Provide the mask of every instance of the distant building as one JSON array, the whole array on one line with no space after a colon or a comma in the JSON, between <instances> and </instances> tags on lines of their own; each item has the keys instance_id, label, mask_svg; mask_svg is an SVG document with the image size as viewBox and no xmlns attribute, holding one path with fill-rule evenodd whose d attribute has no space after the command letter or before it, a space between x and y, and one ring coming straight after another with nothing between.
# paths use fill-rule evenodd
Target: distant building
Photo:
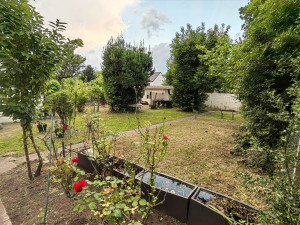
<instances>
[{"instance_id":1,"label":"distant building","mask_svg":"<svg viewBox=\"0 0 300 225\"><path fill-rule=\"evenodd\" d=\"M162 73L160 72L155 72L154 74L150 76L149 81L149 85L145 88L144 95L142 99L142 104L146 104L153 105L153 104L170 106L171 104L171 100L170 96L172 92L173 88L173 86L164 86L163 83L165 79L162 75Z\"/></svg>"}]
</instances>

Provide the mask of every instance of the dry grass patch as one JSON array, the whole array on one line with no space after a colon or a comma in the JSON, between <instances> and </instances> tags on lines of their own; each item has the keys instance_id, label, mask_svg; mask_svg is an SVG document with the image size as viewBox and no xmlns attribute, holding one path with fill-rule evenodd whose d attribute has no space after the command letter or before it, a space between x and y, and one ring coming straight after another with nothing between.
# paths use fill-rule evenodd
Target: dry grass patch
<instances>
[{"instance_id":1,"label":"dry grass patch","mask_svg":"<svg viewBox=\"0 0 300 225\"><path fill-rule=\"evenodd\" d=\"M247 168L246 166L239 162L241 159L230 154L230 150L234 148L234 133L239 129L240 121L214 118L209 117L200 117L190 120L166 125L166 134L169 139L169 144L167 153L163 161L157 171L166 173L189 182L233 197L262 209L262 203L254 198L252 194L244 189L241 184L242 180L239 178L235 178L235 171L246 172L258 177L258 175L255 170ZM118 141L116 149L116 154L120 156L123 155L129 159L137 159L138 154L136 148L129 147L131 142L141 140L137 134L132 136L123 137Z\"/></svg>"}]
</instances>

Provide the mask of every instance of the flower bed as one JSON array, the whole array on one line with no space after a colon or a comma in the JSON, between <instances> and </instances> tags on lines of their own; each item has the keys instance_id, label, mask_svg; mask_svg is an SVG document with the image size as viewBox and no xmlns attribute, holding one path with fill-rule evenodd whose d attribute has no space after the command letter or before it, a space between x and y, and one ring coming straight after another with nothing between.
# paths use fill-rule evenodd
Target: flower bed
<instances>
[{"instance_id":1,"label":"flower bed","mask_svg":"<svg viewBox=\"0 0 300 225\"><path fill-rule=\"evenodd\" d=\"M96 160L92 155L92 149L88 148L89 149L83 149L79 150L77 154L78 154L78 166L84 170L89 173L91 173L95 172L95 169L98 172L100 172L99 162L98 164Z\"/></svg>"},{"instance_id":2,"label":"flower bed","mask_svg":"<svg viewBox=\"0 0 300 225\"><path fill-rule=\"evenodd\" d=\"M230 225L232 221L238 222L241 224L247 223L248 224L255 224L256 217L258 212L258 210L252 207L234 199L229 197L212 191L204 188L199 188L194 194L190 200L188 219L188 225ZM227 217L225 219L224 215Z\"/></svg>"},{"instance_id":3,"label":"flower bed","mask_svg":"<svg viewBox=\"0 0 300 225\"><path fill-rule=\"evenodd\" d=\"M130 172L131 172L135 173L133 174L134 176L141 172L141 171L145 168L137 164L132 163L121 158L113 156L114 165L113 168L113 175L119 179L123 179L122 180L130 178L131 176Z\"/></svg>"},{"instance_id":4,"label":"flower bed","mask_svg":"<svg viewBox=\"0 0 300 225\"><path fill-rule=\"evenodd\" d=\"M158 204L155 209L162 210L167 214L177 219L182 222L187 222L189 200L193 194L196 190L196 186L168 175L161 173L155 173L156 178L155 179L154 184L156 188L154 195L158 197L156 203ZM143 195L141 196L147 200L150 200L150 195L151 187L149 184L150 171L141 171L135 178L143 182L141 186Z\"/></svg>"}]
</instances>

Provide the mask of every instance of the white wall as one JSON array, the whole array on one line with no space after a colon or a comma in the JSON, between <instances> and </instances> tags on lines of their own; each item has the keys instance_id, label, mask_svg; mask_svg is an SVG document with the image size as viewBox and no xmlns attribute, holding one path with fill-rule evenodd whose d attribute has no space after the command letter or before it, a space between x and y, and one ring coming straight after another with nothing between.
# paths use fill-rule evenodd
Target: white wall
<instances>
[{"instance_id":1,"label":"white wall","mask_svg":"<svg viewBox=\"0 0 300 225\"><path fill-rule=\"evenodd\" d=\"M210 108L215 109L217 109L222 110L220 109L226 110L230 110L239 111L240 105L241 107L241 102L238 100L236 98L234 94L222 93L208 93L209 96L207 101L204 103L207 104Z\"/></svg>"},{"instance_id":2,"label":"white wall","mask_svg":"<svg viewBox=\"0 0 300 225\"><path fill-rule=\"evenodd\" d=\"M162 86L163 84L164 78L161 73L160 73L158 77L152 82L150 82L150 86Z\"/></svg>"}]
</instances>

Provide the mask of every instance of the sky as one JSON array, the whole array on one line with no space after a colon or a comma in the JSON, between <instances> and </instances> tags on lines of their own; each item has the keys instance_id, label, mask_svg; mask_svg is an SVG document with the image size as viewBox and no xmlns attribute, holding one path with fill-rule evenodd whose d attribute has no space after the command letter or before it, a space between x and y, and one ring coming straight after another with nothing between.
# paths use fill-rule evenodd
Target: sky
<instances>
[{"instance_id":1,"label":"sky","mask_svg":"<svg viewBox=\"0 0 300 225\"><path fill-rule=\"evenodd\" d=\"M150 47L152 54L154 67L156 71L165 74L167 70L166 62L170 55L170 45L177 31L188 23L195 28L199 26L204 22L207 30L217 24L224 23L231 26L229 34L233 40L237 39L243 32L241 26L243 22L240 18L238 9L243 6L247 5L248 0L35 0L30 2L44 18L45 25L49 24L49 21L54 21L57 19L68 24L67 29L63 34L70 39L81 38L84 43L84 47L76 49L76 53L86 57L86 65L90 64L97 70L101 70L101 66L103 49L110 37L116 37L122 34L126 42L135 43L144 42L145 46Z\"/></svg>"}]
</instances>

